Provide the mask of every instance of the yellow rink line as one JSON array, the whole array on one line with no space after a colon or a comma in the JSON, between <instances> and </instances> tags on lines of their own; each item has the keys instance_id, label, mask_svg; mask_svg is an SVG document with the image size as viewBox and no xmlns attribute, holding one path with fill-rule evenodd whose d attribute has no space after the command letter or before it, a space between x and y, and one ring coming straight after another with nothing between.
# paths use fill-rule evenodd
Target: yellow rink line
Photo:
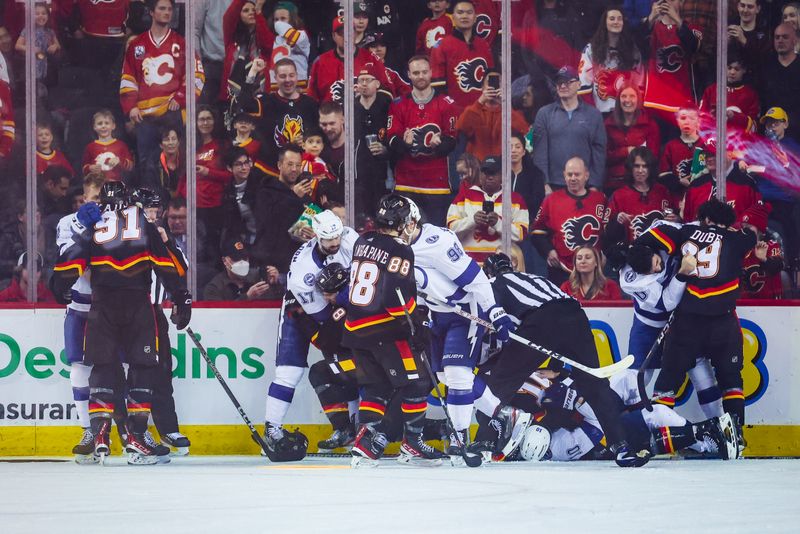
<instances>
[{"instance_id":1,"label":"yellow rink line","mask_svg":"<svg viewBox=\"0 0 800 534\"><path fill-rule=\"evenodd\" d=\"M76 426L0 426L0 456L70 456L72 448L81 437L81 430ZM246 425L184 425L180 429L192 442L191 455L259 455L259 448L252 439ZM745 456L750 457L800 457L800 426L775 425L771 426L758 425L745 428L745 435L748 445ZM327 425L286 425L291 431L298 427L309 439L309 452L316 452L316 443L330 435L332 429ZM112 452L120 452L119 439L112 428ZM390 454L396 453L400 445L392 444L385 451ZM263 425L258 425L259 432L263 432Z\"/></svg>"}]
</instances>

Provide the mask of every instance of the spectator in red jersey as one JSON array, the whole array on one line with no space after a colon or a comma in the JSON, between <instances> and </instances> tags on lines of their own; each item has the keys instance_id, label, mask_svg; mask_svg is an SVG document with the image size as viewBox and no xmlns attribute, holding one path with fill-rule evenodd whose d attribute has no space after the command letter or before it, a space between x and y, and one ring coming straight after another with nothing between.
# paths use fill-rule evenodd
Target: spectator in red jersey
<instances>
[{"instance_id":1,"label":"spectator in red jersey","mask_svg":"<svg viewBox=\"0 0 800 534\"><path fill-rule=\"evenodd\" d=\"M607 220L606 197L600 192L587 187L590 177L586 164L581 158L575 157L567 161L563 172L566 188L556 190L545 198L537 214L531 233L531 240L539 253L547 261L548 279L560 286L572 271L574 251L583 246L598 246Z\"/></svg>"},{"instance_id":2,"label":"spectator in red jersey","mask_svg":"<svg viewBox=\"0 0 800 534\"><path fill-rule=\"evenodd\" d=\"M224 223L224 210L222 204L224 190L232 178L231 172L226 167L224 161L225 145L219 132L221 125L213 108L207 105L199 105L196 117L197 141L196 163L197 183L197 216L199 221L203 223L206 229L206 241L202 258L205 262L217 259L221 233ZM186 197L186 183L185 176L177 191L179 195Z\"/></svg>"},{"instance_id":3,"label":"spectator in red jersey","mask_svg":"<svg viewBox=\"0 0 800 534\"><path fill-rule=\"evenodd\" d=\"M501 105L500 73L491 72L483 79L483 88L478 100L466 107L456 121L456 130L458 134L463 134L467 142L466 151L475 155L478 159L483 160L492 154L500 153L503 123ZM527 132L529 125L520 111L511 110L512 131Z\"/></svg>"},{"instance_id":4,"label":"spectator in red jersey","mask_svg":"<svg viewBox=\"0 0 800 534\"><path fill-rule=\"evenodd\" d=\"M574 256L574 269L570 274L568 280L562 283L560 289L580 302L596 300L622 300L620 287L615 281L605 277L602 271L602 261L600 252L595 247L583 246L576 250Z\"/></svg>"},{"instance_id":5,"label":"spectator in red jersey","mask_svg":"<svg viewBox=\"0 0 800 534\"><path fill-rule=\"evenodd\" d=\"M450 6L450 0L427 0L427 6L431 12L431 16L424 19L418 27L416 34L416 40L415 53L419 55L430 54L431 50L447 35L452 34L453 24L451 17L447 12Z\"/></svg>"},{"instance_id":6,"label":"spectator in red jersey","mask_svg":"<svg viewBox=\"0 0 800 534\"><path fill-rule=\"evenodd\" d=\"M638 88L633 85L626 85L621 89L613 111L610 116L605 119L605 126L607 134L607 172L604 187L606 194L610 195L625 184L625 165L629 154L637 147L647 147L657 160L660 149L660 136L658 125L651 118L647 111L642 108L642 101Z\"/></svg>"},{"instance_id":7,"label":"spectator in red jersey","mask_svg":"<svg viewBox=\"0 0 800 534\"><path fill-rule=\"evenodd\" d=\"M481 95L485 76L493 66L493 57L488 43L476 33L476 16L475 3L471 0L459 0L454 4L453 13L454 28L452 34L445 36L432 51L430 58L434 87L453 99L459 112L477 100Z\"/></svg>"},{"instance_id":8,"label":"spectator in red jersey","mask_svg":"<svg viewBox=\"0 0 800 534\"><path fill-rule=\"evenodd\" d=\"M83 157L82 169L84 174L93 173L102 173L108 181L121 181L132 168L133 164L131 152L125 143L112 137L117 124L111 110L103 109L95 113L93 117L93 128L98 138L86 147Z\"/></svg>"},{"instance_id":9,"label":"spectator in red jersey","mask_svg":"<svg viewBox=\"0 0 800 534\"><path fill-rule=\"evenodd\" d=\"M699 132L699 115L697 109L687 107L679 110L675 116L680 133L680 137L667 142L661 154L659 166L659 182L666 186L673 196L673 202L676 206L682 201L686 190L692 179L692 162L700 139Z\"/></svg>"},{"instance_id":10,"label":"spectator in red jersey","mask_svg":"<svg viewBox=\"0 0 800 534\"><path fill-rule=\"evenodd\" d=\"M86 67L98 71L105 89L111 89L119 86L119 78L120 74L117 63L124 50L126 34L125 22L128 16L130 0L108 0L101 2L94 0L74 0L78 8L78 18L79 28L73 34L76 44L76 52L73 56Z\"/></svg>"},{"instance_id":11,"label":"spectator in red jersey","mask_svg":"<svg viewBox=\"0 0 800 534\"><path fill-rule=\"evenodd\" d=\"M741 227L750 229L756 233L758 240L756 247L746 255L743 263L742 284L742 291L741 298L762 299L780 299L783 295L781 272L784 266L783 250L778 242L766 236L768 219L770 211L769 205L760 202L748 208L739 219Z\"/></svg>"},{"instance_id":12,"label":"spectator in red jersey","mask_svg":"<svg viewBox=\"0 0 800 534\"><path fill-rule=\"evenodd\" d=\"M15 302L19 303L27 301L27 293L30 282L27 267L27 253L23 253L18 260L17 265L13 272L10 284L4 289L0 291L0 302ZM43 261L41 255L37 253L36 287L37 297L37 302L44 303L56 303L55 298L47 287L45 283L41 278L41 271L43 267Z\"/></svg>"},{"instance_id":13,"label":"spectator in red jersey","mask_svg":"<svg viewBox=\"0 0 800 534\"><path fill-rule=\"evenodd\" d=\"M625 185L614 191L609 201L609 218L604 237L605 244L610 245L621 241L630 243L657 220L664 219L673 222L678 222L678 206L673 204L672 197L666 187L656 182L657 174L656 158L648 147L638 146L631 151L625 163Z\"/></svg>"},{"instance_id":14,"label":"spectator in red jersey","mask_svg":"<svg viewBox=\"0 0 800 534\"><path fill-rule=\"evenodd\" d=\"M37 175L41 175L49 166L60 166L68 170L71 178L75 174L73 169L63 152L53 148L54 142L53 126L49 123L42 122L37 124L36 131L37 155Z\"/></svg>"},{"instance_id":15,"label":"spectator in red jersey","mask_svg":"<svg viewBox=\"0 0 800 534\"><path fill-rule=\"evenodd\" d=\"M256 2L252 0L233 0L223 16L223 32L225 47L225 58L223 68L223 82L220 88L219 100L226 101L232 96L237 96L243 85L250 65L254 59L261 58L269 62L276 35L270 29L264 16L256 8ZM257 85L263 90L265 84L265 79L259 78Z\"/></svg>"},{"instance_id":16,"label":"spectator in red jersey","mask_svg":"<svg viewBox=\"0 0 800 534\"><path fill-rule=\"evenodd\" d=\"M758 94L751 85L744 83L744 78L749 70L741 56L730 54L728 58L726 81L727 81L727 103L726 111L728 127L749 132L755 131L760 108ZM717 83L713 83L704 91L700 106L700 110L716 117L717 111Z\"/></svg>"}]
</instances>

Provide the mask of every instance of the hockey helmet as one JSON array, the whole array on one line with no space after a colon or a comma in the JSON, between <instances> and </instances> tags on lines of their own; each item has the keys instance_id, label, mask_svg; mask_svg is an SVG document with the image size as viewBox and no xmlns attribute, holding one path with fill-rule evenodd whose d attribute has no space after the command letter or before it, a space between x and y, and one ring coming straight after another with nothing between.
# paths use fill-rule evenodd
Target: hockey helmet
<instances>
[{"instance_id":1,"label":"hockey helmet","mask_svg":"<svg viewBox=\"0 0 800 534\"><path fill-rule=\"evenodd\" d=\"M162 207L162 200L160 195L151 189L144 187L140 187L132 190L128 200L129 205L136 205L142 208L158 208Z\"/></svg>"},{"instance_id":2,"label":"hockey helmet","mask_svg":"<svg viewBox=\"0 0 800 534\"><path fill-rule=\"evenodd\" d=\"M327 265L319 272L316 278L316 286L324 293L336 293L348 283L350 274L348 269L338 262L334 262Z\"/></svg>"},{"instance_id":3,"label":"hockey helmet","mask_svg":"<svg viewBox=\"0 0 800 534\"><path fill-rule=\"evenodd\" d=\"M377 226L394 230L400 230L412 220L411 215L411 205L409 199L397 194L391 193L384 196L380 199L376 214L375 221Z\"/></svg>"},{"instance_id":4,"label":"hockey helmet","mask_svg":"<svg viewBox=\"0 0 800 534\"><path fill-rule=\"evenodd\" d=\"M410 198L406 197L409 202L410 206L410 215L413 222L419 223L421 220L421 213L417 204Z\"/></svg>"},{"instance_id":5,"label":"hockey helmet","mask_svg":"<svg viewBox=\"0 0 800 534\"><path fill-rule=\"evenodd\" d=\"M308 440L306 436L297 430L293 431L284 430L282 438L277 441L274 448L268 447L265 452L270 461L275 462L280 462L297 461L301 460L306 456L308 445Z\"/></svg>"},{"instance_id":6,"label":"hockey helmet","mask_svg":"<svg viewBox=\"0 0 800 534\"><path fill-rule=\"evenodd\" d=\"M323 239L327 240L341 237L344 230L344 227L341 219L330 210L326 210L316 214L312 218L312 229L319 239Z\"/></svg>"},{"instance_id":7,"label":"hockey helmet","mask_svg":"<svg viewBox=\"0 0 800 534\"><path fill-rule=\"evenodd\" d=\"M509 256L503 253L497 253L490 256L484 261L483 268L486 275L490 278L496 277L506 273L514 272L513 265Z\"/></svg>"},{"instance_id":8,"label":"hockey helmet","mask_svg":"<svg viewBox=\"0 0 800 534\"><path fill-rule=\"evenodd\" d=\"M531 425L525 432L523 440L519 447L520 457L527 461L539 461L544 458L549 448L551 439L551 434L545 427L538 425Z\"/></svg>"},{"instance_id":9,"label":"hockey helmet","mask_svg":"<svg viewBox=\"0 0 800 534\"><path fill-rule=\"evenodd\" d=\"M127 199L126 188L123 182L115 181L106 181L103 185L100 192L100 204L104 211L122 209L127 206Z\"/></svg>"}]
</instances>

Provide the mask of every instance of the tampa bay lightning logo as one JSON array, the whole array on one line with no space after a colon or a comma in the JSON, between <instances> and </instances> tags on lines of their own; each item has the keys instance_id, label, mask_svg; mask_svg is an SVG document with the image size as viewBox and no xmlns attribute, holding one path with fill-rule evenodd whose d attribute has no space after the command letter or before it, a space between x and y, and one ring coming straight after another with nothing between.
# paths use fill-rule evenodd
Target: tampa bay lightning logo
<instances>
[{"instance_id":1,"label":"tampa bay lightning logo","mask_svg":"<svg viewBox=\"0 0 800 534\"><path fill-rule=\"evenodd\" d=\"M563 223L561 228L564 236L564 241L567 247L571 250L575 250L580 247L585 246L593 246L597 244L601 226L599 220L593 215L588 214L578 217L570 218Z\"/></svg>"},{"instance_id":2,"label":"tampa bay lightning logo","mask_svg":"<svg viewBox=\"0 0 800 534\"><path fill-rule=\"evenodd\" d=\"M685 53L682 47L678 45L671 45L657 49L656 56L656 68L659 73L674 73L678 71L684 63Z\"/></svg>"},{"instance_id":3,"label":"tampa bay lightning logo","mask_svg":"<svg viewBox=\"0 0 800 534\"><path fill-rule=\"evenodd\" d=\"M432 244L436 243L439 239L439 235L431 235L433 236L429 236L426 240L426 243L431 244Z\"/></svg>"},{"instance_id":4,"label":"tampa bay lightning logo","mask_svg":"<svg viewBox=\"0 0 800 534\"><path fill-rule=\"evenodd\" d=\"M488 66L486 60L480 56L472 59L460 62L454 69L454 73L460 89L464 92L481 91L484 78L488 70Z\"/></svg>"},{"instance_id":5,"label":"tampa bay lightning logo","mask_svg":"<svg viewBox=\"0 0 800 534\"><path fill-rule=\"evenodd\" d=\"M304 276L303 280L306 285L310 287L313 287L315 283L315 278L314 274L310 273L308 273Z\"/></svg>"},{"instance_id":6,"label":"tampa bay lightning logo","mask_svg":"<svg viewBox=\"0 0 800 534\"><path fill-rule=\"evenodd\" d=\"M638 215L631 220L631 228L633 232L633 237L636 238L649 228L655 221L663 218L664 214L658 210L651 210L653 211Z\"/></svg>"},{"instance_id":7,"label":"tampa bay lightning logo","mask_svg":"<svg viewBox=\"0 0 800 534\"><path fill-rule=\"evenodd\" d=\"M631 283L636 279L637 274L631 269L626 272L624 276L626 282Z\"/></svg>"}]
</instances>

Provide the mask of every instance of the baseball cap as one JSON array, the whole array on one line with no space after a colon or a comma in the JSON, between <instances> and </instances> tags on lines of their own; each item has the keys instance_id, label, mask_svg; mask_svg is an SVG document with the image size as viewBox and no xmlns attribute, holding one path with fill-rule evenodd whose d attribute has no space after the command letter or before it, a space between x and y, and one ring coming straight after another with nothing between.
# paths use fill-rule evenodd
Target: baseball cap
<instances>
[{"instance_id":1,"label":"baseball cap","mask_svg":"<svg viewBox=\"0 0 800 534\"><path fill-rule=\"evenodd\" d=\"M567 81L578 80L579 78L577 70L573 66L565 65L560 68L556 74L555 78L555 82L559 83Z\"/></svg>"},{"instance_id":2,"label":"baseball cap","mask_svg":"<svg viewBox=\"0 0 800 534\"><path fill-rule=\"evenodd\" d=\"M249 258L249 253L246 244L239 239L230 239L224 243L222 249L222 256L230 257L233 261L237 261Z\"/></svg>"},{"instance_id":3,"label":"baseball cap","mask_svg":"<svg viewBox=\"0 0 800 534\"><path fill-rule=\"evenodd\" d=\"M369 10L366 2L360 1L356 1L358 2L354 2L353 10L354 16L363 15L369 16Z\"/></svg>"},{"instance_id":4,"label":"baseball cap","mask_svg":"<svg viewBox=\"0 0 800 534\"><path fill-rule=\"evenodd\" d=\"M332 32L336 34L337 30L342 29L344 26L343 18L338 16L333 19L332 26Z\"/></svg>"},{"instance_id":5,"label":"baseball cap","mask_svg":"<svg viewBox=\"0 0 800 534\"><path fill-rule=\"evenodd\" d=\"M358 70L357 77L364 76L370 76L376 79L379 79L378 74L378 67L374 62L370 61L363 64Z\"/></svg>"},{"instance_id":6,"label":"baseball cap","mask_svg":"<svg viewBox=\"0 0 800 534\"><path fill-rule=\"evenodd\" d=\"M770 107L760 120L762 124L768 119L772 119L777 120L784 121L788 122L788 116L785 110L779 107Z\"/></svg>"},{"instance_id":7,"label":"baseball cap","mask_svg":"<svg viewBox=\"0 0 800 534\"><path fill-rule=\"evenodd\" d=\"M501 157L499 156L487 156L481 165L481 171L490 174L496 174L500 173L502 168Z\"/></svg>"}]
</instances>

